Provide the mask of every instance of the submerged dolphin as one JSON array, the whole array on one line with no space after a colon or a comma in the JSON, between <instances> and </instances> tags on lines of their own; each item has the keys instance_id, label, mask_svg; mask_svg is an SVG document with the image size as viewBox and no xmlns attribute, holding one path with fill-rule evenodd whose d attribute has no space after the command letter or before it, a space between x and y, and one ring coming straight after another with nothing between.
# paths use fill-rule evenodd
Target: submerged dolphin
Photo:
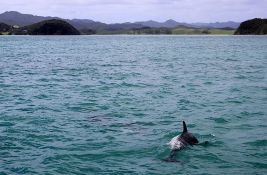
<instances>
[{"instance_id":1,"label":"submerged dolphin","mask_svg":"<svg viewBox=\"0 0 267 175\"><path fill-rule=\"evenodd\" d=\"M175 160L176 152L186 147L195 145L199 143L199 142L195 136L192 133L188 132L187 127L185 122L183 120L183 132L179 135L173 138L172 139L169 143L169 144L171 148L171 153L169 157L165 159L164 160L164 161L173 162L178 162Z\"/></svg>"}]
</instances>

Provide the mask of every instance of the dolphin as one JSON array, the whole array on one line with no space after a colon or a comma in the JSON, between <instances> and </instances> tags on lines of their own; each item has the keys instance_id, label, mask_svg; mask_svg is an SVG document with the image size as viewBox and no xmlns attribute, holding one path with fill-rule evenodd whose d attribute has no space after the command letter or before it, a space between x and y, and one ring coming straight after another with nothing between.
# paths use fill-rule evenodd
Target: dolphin
<instances>
[{"instance_id":1,"label":"dolphin","mask_svg":"<svg viewBox=\"0 0 267 175\"><path fill-rule=\"evenodd\" d=\"M176 153L182 149L183 149L189 146L197 145L199 142L198 140L192 133L188 132L187 127L185 122L183 120L183 132L179 135L178 135L171 139L171 140L168 144L170 145L171 151L171 152L168 158L164 159L164 161L171 162L177 162L177 160L175 160Z\"/></svg>"}]
</instances>

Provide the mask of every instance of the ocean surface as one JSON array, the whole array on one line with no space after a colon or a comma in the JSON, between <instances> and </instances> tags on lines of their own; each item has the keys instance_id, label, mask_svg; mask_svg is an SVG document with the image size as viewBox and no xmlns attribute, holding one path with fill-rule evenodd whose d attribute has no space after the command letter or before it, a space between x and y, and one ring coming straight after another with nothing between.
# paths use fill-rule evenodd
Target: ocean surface
<instances>
[{"instance_id":1,"label":"ocean surface","mask_svg":"<svg viewBox=\"0 0 267 175\"><path fill-rule=\"evenodd\" d=\"M0 174L44 174L48 175L75 174L146 174L177 174L218 175L224 174L261 175L267 174L267 37L261 36L0 36ZM161 161L170 154L168 142L182 131L182 120L187 122L188 128L201 142L209 141L207 145L190 147L179 152L175 158L180 162L172 163Z\"/></svg>"}]
</instances>

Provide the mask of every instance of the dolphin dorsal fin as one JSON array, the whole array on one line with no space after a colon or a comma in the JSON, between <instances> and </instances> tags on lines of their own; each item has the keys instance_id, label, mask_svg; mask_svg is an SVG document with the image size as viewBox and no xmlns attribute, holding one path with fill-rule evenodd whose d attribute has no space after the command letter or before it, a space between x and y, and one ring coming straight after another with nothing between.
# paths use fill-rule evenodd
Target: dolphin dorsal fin
<instances>
[{"instance_id":1,"label":"dolphin dorsal fin","mask_svg":"<svg viewBox=\"0 0 267 175\"><path fill-rule=\"evenodd\" d=\"M183 133L187 132L187 127L185 122L183 120Z\"/></svg>"}]
</instances>

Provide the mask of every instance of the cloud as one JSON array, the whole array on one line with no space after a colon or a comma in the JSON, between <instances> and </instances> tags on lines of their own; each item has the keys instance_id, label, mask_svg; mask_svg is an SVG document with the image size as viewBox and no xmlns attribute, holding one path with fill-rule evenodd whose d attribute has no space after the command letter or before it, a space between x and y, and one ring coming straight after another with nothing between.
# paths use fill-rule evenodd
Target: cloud
<instances>
[{"instance_id":1,"label":"cloud","mask_svg":"<svg viewBox=\"0 0 267 175\"><path fill-rule=\"evenodd\" d=\"M88 18L105 22L115 22L138 21L151 19L156 20L163 21L171 18L179 21L192 22L204 22L227 21L231 20L238 21L242 21L250 18L259 17L267 17L266 6L267 8L267 0L14 0L10 1L0 0L0 12L8 11L12 10L39 15L52 16L57 16L67 18Z\"/></svg>"}]
</instances>

